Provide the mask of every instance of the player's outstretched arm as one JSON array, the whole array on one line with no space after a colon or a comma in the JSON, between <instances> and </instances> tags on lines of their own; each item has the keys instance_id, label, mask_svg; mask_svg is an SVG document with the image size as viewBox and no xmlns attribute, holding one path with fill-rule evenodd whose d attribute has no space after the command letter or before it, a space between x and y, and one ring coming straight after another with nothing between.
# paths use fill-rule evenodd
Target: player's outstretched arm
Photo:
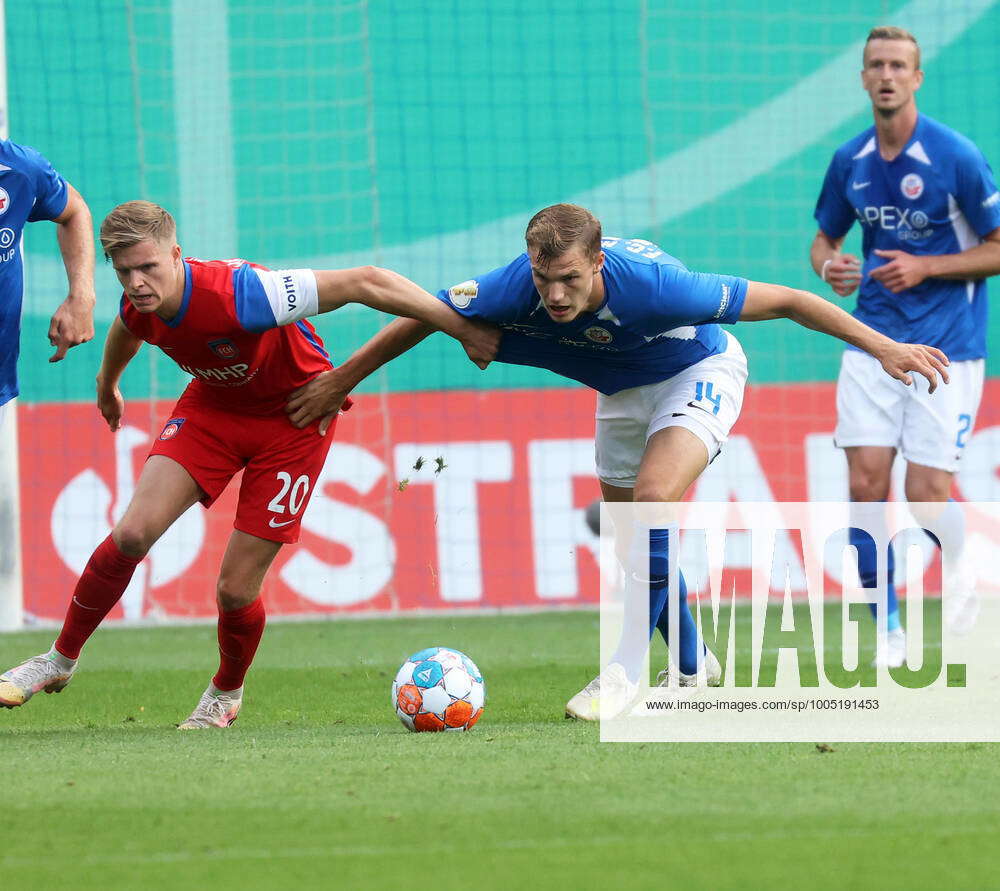
<instances>
[{"instance_id":1,"label":"player's outstretched arm","mask_svg":"<svg viewBox=\"0 0 1000 891\"><path fill-rule=\"evenodd\" d=\"M319 432L324 435L329 424L349 394L358 384L383 365L415 346L435 330L430 326L407 317L395 320L375 335L338 367L320 374L292 393L286 405L286 409L294 426L304 428L319 418L323 418Z\"/></svg>"},{"instance_id":2,"label":"player's outstretched arm","mask_svg":"<svg viewBox=\"0 0 1000 891\"><path fill-rule=\"evenodd\" d=\"M80 194L72 185L68 185L68 200L63 212L56 218L58 242L69 284L68 295L52 316L48 332L49 342L57 351L49 358L50 363L60 361L69 349L92 339L94 335L93 312L96 300L94 282L94 248L92 218L88 207Z\"/></svg>"},{"instance_id":3,"label":"player's outstretched arm","mask_svg":"<svg viewBox=\"0 0 1000 891\"><path fill-rule=\"evenodd\" d=\"M408 279L390 270L370 266L343 270L315 270L320 313L332 311L350 302L357 302L378 310L414 319L448 334L461 342L471 360L484 369L496 356L501 336L498 328L465 318Z\"/></svg>"},{"instance_id":4,"label":"player's outstretched arm","mask_svg":"<svg viewBox=\"0 0 1000 891\"><path fill-rule=\"evenodd\" d=\"M813 293L788 287L751 281L748 285L747 294L740 317L740 321L760 321L779 318L788 318L803 326L838 338L864 350L878 359L887 373L908 385L912 383L910 372L916 372L928 379L930 392L936 389L938 373L947 384L947 356L940 349L918 344L901 344L881 334L858 320L837 306Z\"/></svg>"},{"instance_id":5,"label":"player's outstretched arm","mask_svg":"<svg viewBox=\"0 0 1000 891\"><path fill-rule=\"evenodd\" d=\"M113 432L119 430L124 410L124 402L118 384L125 368L137 352L142 342L127 329L119 317L116 317L109 330L105 342L102 363L96 379L98 408Z\"/></svg>"}]
</instances>

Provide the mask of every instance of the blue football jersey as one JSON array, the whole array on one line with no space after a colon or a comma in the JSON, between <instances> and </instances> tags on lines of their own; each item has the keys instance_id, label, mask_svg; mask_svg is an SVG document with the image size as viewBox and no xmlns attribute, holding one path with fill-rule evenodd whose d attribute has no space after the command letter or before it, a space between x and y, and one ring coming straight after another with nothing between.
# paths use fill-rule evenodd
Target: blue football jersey
<instances>
[{"instance_id":1,"label":"blue football jersey","mask_svg":"<svg viewBox=\"0 0 1000 891\"><path fill-rule=\"evenodd\" d=\"M45 158L31 148L6 141L0 141L0 406L18 394L16 369L19 350L20 327L23 293L23 273L20 247L24 223L58 217L65 209L68 197L67 184Z\"/></svg>"},{"instance_id":2,"label":"blue football jersey","mask_svg":"<svg viewBox=\"0 0 1000 891\"><path fill-rule=\"evenodd\" d=\"M876 255L873 251L897 249L916 255L956 254L980 243L982 237L1000 226L1000 197L990 167L975 145L962 135L921 114L913 134L903 151L892 162L881 159L874 126L838 148L828 169L814 214L821 230L833 239L843 237L856 219L862 226L864 263L855 316L880 332L902 342L923 343L938 347L954 360L982 358L986 351L987 292L985 280L928 279L913 288L895 295L870 276L872 270L890 261Z\"/></svg>"},{"instance_id":3,"label":"blue football jersey","mask_svg":"<svg viewBox=\"0 0 1000 891\"><path fill-rule=\"evenodd\" d=\"M606 258L602 272L606 300L596 312L584 312L568 323L551 320L533 283L528 255L523 254L507 265L438 293L438 297L464 316L495 323L505 331L496 361L546 368L609 395L628 388L663 381L699 361L725 350L725 336L717 324L737 322L746 296L746 279L693 272L649 241L611 237L601 241Z\"/></svg>"}]
</instances>

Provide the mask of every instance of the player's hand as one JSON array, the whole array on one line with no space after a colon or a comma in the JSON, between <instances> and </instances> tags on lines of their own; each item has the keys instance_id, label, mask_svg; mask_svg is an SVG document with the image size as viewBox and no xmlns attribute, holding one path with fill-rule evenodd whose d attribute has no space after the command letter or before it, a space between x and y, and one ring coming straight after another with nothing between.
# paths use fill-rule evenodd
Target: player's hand
<instances>
[{"instance_id":1,"label":"player's hand","mask_svg":"<svg viewBox=\"0 0 1000 891\"><path fill-rule=\"evenodd\" d=\"M323 417L320 422L318 429L319 437L324 437L334 419L337 417L338 412L334 412Z\"/></svg>"},{"instance_id":2,"label":"player's hand","mask_svg":"<svg viewBox=\"0 0 1000 891\"><path fill-rule=\"evenodd\" d=\"M861 280L861 262L856 256L849 254L836 254L826 267L825 279L835 293L842 297L849 296L856 288Z\"/></svg>"},{"instance_id":3,"label":"player's hand","mask_svg":"<svg viewBox=\"0 0 1000 891\"><path fill-rule=\"evenodd\" d=\"M937 386L937 374L947 384L949 380L947 369L949 361L946 355L939 349L921 344L907 344L893 342L877 356L887 374L910 386L913 382L911 372L919 373L926 378L929 384L929 392L933 392Z\"/></svg>"},{"instance_id":4,"label":"player's hand","mask_svg":"<svg viewBox=\"0 0 1000 891\"><path fill-rule=\"evenodd\" d=\"M49 358L49 362L57 362L63 359L70 348L93 339L94 333L93 316L94 298L76 298L69 296L58 308L51 318L48 334L49 343L56 348L56 352Z\"/></svg>"},{"instance_id":5,"label":"player's hand","mask_svg":"<svg viewBox=\"0 0 1000 891\"><path fill-rule=\"evenodd\" d=\"M461 337L462 344L470 360L481 369L485 369L496 358L503 332L496 326L476 320L468 320Z\"/></svg>"},{"instance_id":6,"label":"player's hand","mask_svg":"<svg viewBox=\"0 0 1000 891\"><path fill-rule=\"evenodd\" d=\"M292 424L301 429L306 427L318 419L322 419L319 431L324 436L332 420L340 410L350 392L352 385L347 382L339 369L332 369L319 374L290 395L286 405L286 411Z\"/></svg>"},{"instance_id":7,"label":"player's hand","mask_svg":"<svg viewBox=\"0 0 1000 891\"><path fill-rule=\"evenodd\" d=\"M928 277L927 257L910 254L899 250L877 250L873 252L880 257L889 259L889 262L872 270L870 276L880 282L894 294L918 285Z\"/></svg>"},{"instance_id":8,"label":"player's hand","mask_svg":"<svg viewBox=\"0 0 1000 891\"><path fill-rule=\"evenodd\" d=\"M97 393L97 402L99 410L112 432L116 432L120 428L124 410L124 401L118 385L108 389L99 385Z\"/></svg>"}]
</instances>

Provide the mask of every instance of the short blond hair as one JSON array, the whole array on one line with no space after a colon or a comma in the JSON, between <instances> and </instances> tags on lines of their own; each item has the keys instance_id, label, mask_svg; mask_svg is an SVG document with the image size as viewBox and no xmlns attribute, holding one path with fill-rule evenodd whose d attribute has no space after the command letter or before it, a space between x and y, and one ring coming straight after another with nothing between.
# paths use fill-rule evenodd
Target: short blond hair
<instances>
[{"instance_id":1,"label":"short blond hair","mask_svg":"<svg viewBox=\"0 0 1000 891\"><path fill-rule=\"evenodd\" d=\"M874 40L887 40L908 41L912 43L916 54L915 69L919 70L921 63L921 53L919 45L914 35L905 29L894 26L878 26L871 29L867 37L863 53L863 63L866 58L868 43Z\"/></svg>"},{"instance_id":2,"label":"short blond hair","mask_svg":"<svg viewBox=\"0 0 1000 891\"><path fill-rule=\"evenodd\" d=\"M535 214L528 224L525 235L526 243L529 248L537 250L537 263L546 267L551 260L567 252L576 244L583 245L589 259L596 259L601 250L601 224L588 210L578 205L563 203L547 207Z\"/></svg>"},{"instance_id":3,"label":"short blond hair","mask_svg":"<svg viewBox=\"0 0 1000 891\"><path fill-rule=\"evenodd\" d=\"M158 205L145 200L134 200L118 205L104 219L100 228L100 240L106 258L110 259L115 252L131 247L140 242L148 239L160 242L176 242L176 224L170 213Z\"/></svg>"}]
</instances>

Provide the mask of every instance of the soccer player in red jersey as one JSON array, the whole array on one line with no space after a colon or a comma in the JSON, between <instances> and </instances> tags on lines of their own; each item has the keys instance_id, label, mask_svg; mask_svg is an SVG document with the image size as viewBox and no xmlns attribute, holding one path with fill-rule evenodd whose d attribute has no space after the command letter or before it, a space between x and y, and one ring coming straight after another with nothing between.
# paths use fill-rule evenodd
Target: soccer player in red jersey
<instances>
[{"instance_id":1,"label":"soccer player in red jersey","mask_svg":"<svg viewBox=\"0 0 1000 891\"><path fill-rule=\"evenodd\" d=\"M119 429L125 405L117 383L144 340L159 347L193 377L173 409L144 466L130 504L110 534L94 552L76 586L61 633L48 653L34 657L0 676L0 706L18 707L39 691L58 692L71 680L82 646L125 591L137 565L173 522L197 501L209 508L237 472L243 471L234 526L217 581L219 669L181 730L230 726L240 711L244 680L266 623L259 593L263 578L282 545L298 541L301 519L330 446L337 412L298 430L289 420L284 407L290 393L333 365L319 337L306 318L353 302L423 321L461 340L471 360L485 368L499 345L499 330L463 317L401 275L373 267L338 270L269 270L241 260L211 261L183 259L172 217L161 206L136 200L116 207L101 224L101 243L124 289L120 313L109 330L97 382L97 405L112 431Z\"/></svg>"}]
</instances>

